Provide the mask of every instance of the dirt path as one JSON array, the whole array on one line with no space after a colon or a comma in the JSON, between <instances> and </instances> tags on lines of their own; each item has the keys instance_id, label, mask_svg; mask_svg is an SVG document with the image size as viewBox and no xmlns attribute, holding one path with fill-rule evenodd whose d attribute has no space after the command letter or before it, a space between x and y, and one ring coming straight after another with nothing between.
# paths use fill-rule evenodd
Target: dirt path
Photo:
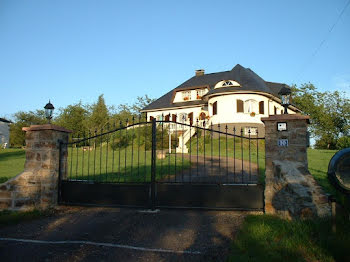
<instances>
[{"instance_id":1,"label":"dirt path","mask_svg":"<svg viewBox=\"0 0 350 262\"><path fill-rule=\"evenodd\" d=\"M229 251L230 245L247 212L229 211L201 211L179 210L162 210L157 213L149 213L136 209L63 207L56 215L17 225L0 228L0 261L224 261ZM25 240L41 240L38 242L29 242Z\"/></svg>"}]
</instances>

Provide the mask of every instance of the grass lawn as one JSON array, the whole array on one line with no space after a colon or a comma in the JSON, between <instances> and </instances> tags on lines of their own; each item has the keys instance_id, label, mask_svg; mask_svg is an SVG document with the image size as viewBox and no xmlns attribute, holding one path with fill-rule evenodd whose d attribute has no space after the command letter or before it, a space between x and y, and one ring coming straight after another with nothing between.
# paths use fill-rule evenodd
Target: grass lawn
<instances>
[{"instance_id":1,"label":"grass lawn","mask_svg":"<svg viewBox=\"0 0 350 262\"><path fill-rule=\"evenodd\" d=\"M346 261L350 261L350 255L349 251L350 243L350 224L349 220L341 219L337 220L337 230L334 234L331 229L331 221L328 219L317 219L302 221L289 221L268 215L251 215L246 218L240 231L232 246L232 250L228 260L233 262L242 261L264 261L268 262L281 261L287 262L308 261L321 262Z\"/></svg>"},{"instance_id":2,"label":"grass lawn","mask_svg":"<svg viewBox=\"0 0 350 262\"><path fill-rule=\"evenodd\" d=\"M89 151L85 151L81 148L69 148L68 165L67 170L68 178L82 180L92 180L102 182L149 182L151 178L151 151L146 151L142 148L138 149L137 147L133 148L129 146L125 148L118 149L114 151L104 146ZM181 169L187 169L190 165L190 161L184 157L183 159L181 154L166 154L165 159L156 159L156 178L164 178L172 175L181 173Z\"/></svg>"},{"instance_id":3,"label":"grass lawn","mask_svg":"<svg viewBox=\"0 0 350 262\"><path fill-rule=\"evenodd\" d=\"M25 150L21 149L0 149L0 183L2 183L22 172L24 170L25 156Z\"/></svg>"}]
</instances>

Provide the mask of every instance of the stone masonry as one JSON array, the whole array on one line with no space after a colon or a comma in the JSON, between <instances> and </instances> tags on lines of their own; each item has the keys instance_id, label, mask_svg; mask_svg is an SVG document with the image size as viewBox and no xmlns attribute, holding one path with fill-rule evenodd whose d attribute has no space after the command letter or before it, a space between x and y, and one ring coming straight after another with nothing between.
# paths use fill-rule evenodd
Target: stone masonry
<instances>
[{"instance_id":1,"label":"stone masonry","mask_svg":"<svg viewBox=\"0 0 350 262\"><path fill-rule=\"evenodd\" d=\"M305 218L315 216L325 216L330 215L330 207L328 203L328 198L308 170L307 151L307 127L309 123L309 117L296 114L274 115L267 118L261 118L265 125L265 165L266 169L265 188L265 212L269 214L277 214L286 218ZM277 123L287 123L287 131L277 131ZM288 139L288 146L284 146L278 145L278 141L282 139Z\"/></svg>"},{"instance_id":2,"label":"stone masonry","mask_svg":"<svg viewBox=\"0 0 350 262\"><path fill-rule=\"evenodd\" d=\"M60 141L66 143L68 140L68 135L71 131L55 125L48 124L44 125L33 125L22 129L26 132L26 159L24 171L20 174L4 183L0 184L0 210L6 209L15 210L23 210L37 208L47 208L57 205L59 168L64 171L66 170L67 154L67 149L66 145L61 145L61 163L59 163L59 153ZM62 176L66 175L62 172Z\"/></svg>"}]
</instances>

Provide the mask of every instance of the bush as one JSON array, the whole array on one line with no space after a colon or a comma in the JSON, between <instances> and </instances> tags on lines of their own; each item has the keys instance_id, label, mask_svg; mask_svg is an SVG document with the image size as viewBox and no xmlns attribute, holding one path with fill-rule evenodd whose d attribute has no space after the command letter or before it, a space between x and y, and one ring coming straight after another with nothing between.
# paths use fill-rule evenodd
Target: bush
<instances>
[{"instance_id":1,"label":"bush","mask_svg":"<svg viewBox=\"0 0 350 262\"><path fill-rule=\"evenodd\" d=\"M350 137L348 136L344 136L340 138L337 141L336 145L336 149L340 150L345 148L349 148L350 146Z\"/></svg>"},{"instance_id":2,"label":"bush","mask_svg":"<svg viewBox=\"0 0 350 262\"><path fill-rule=\"evenodd\" d=\"M112 150L116 150L120 148L125 148L130 145L133 140L135 139L136 135L132 133L123 134L122 131L118 131L114 134L114 138L110 138L112 139L109 141L113 141L110 143Z\"/></svg>"}]
</instances>

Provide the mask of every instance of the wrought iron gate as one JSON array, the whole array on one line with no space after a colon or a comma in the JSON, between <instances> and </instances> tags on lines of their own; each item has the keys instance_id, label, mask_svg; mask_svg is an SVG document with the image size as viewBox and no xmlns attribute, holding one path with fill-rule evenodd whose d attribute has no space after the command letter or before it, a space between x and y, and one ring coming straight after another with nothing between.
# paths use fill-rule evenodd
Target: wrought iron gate
<instances>
[{"instance_id":1,"label":"wrought iron gate","mask_svg":"<svg viewBox=\"0 0 350 262\"><path fill-rule=\"evenodd\" d=\"M253 134L250 129L247 136L243 136L243 129L238 130L234 128L229 131L227 126L213 126L203 120L192 123L164 121L133 121L119 124L119 128L115 126L88 133L86 137L72 137L68 144L68 157L67 164L60 167L59 196L59 202L66 204L116 206L130 206L150 208L164 207L185 208L225 209L263 210L264 138L259 138L257 131Z\"/></svg>"}]
</instances>

